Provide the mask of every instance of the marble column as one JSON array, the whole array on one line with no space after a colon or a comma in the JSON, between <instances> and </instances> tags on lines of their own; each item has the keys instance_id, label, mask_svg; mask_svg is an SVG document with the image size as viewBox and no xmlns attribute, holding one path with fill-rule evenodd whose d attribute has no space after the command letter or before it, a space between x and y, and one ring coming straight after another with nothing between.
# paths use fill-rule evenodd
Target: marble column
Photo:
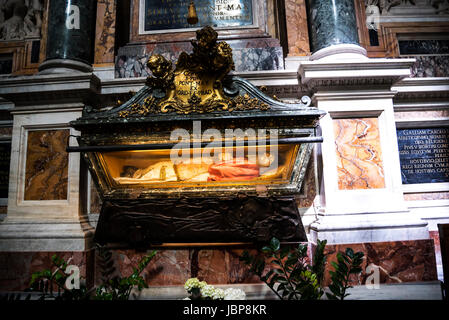
<instances>
[{"instance_id":1,"label":"marble column","mask_svg":"<svg viewBox=\"0 0 449 320\"><path fill-rule=\"evenodd\" d=\"M50 0L46 60L39 66L39 72L44 73L92 72L92 65L94 53L93 46L95 37L96 1L86 0Z\"/></svg>"},{"instance_id":2,"label":"marble column","mask_svg":"<svg viewBox=\"0 0 449 320\"><path fill-rule=\"evenodd\" d=\"M358 32L355 11L354 0L308 0L308 17L312 54L311 60L316 60L325 58L340 59L350 59L366 57L366 50L359 45Z\"/></svg>"}]
</instances>

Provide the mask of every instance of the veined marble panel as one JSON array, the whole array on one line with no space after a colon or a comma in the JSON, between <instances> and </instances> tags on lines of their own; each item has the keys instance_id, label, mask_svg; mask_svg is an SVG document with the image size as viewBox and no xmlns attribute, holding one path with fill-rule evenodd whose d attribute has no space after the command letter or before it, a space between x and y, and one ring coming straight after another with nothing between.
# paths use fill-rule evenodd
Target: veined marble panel
<instances>
[{"instance_id":1,"label":"veined marble panel","mask_svg":"<svg viewBox=\"0 0 449 320\"><path fill-rule=\"evenodd\" d=\"M433 281L437 280L437 273L434 244L431 238L426 240L383 242L364 243L354 244L327 245L324 252L328 255L324 283L325 285L330 283L330 276L328 271L335 269L331 266L331 261L336 261L337 252L344 252L347 248L351 248L355 252L364 252L364 258L361 267L363 271L359 274L355 274L351 275L350 280L351 285L361 285L366 283L369 276L372 275L373 270L378 270L380 283L396 283L426 281ZM371 271L366 271L367 267L370 267Z\"/></svg>"},{"instance_id":2,"label":"veined marble panel","mask_svg":"<svg viewBox=\"0 0 449 320\"><path fill-rule=\"evenodd\" d=\"M56 270L50 258L55 254L67 261L70 259L70 264L80 267L80 276L85 279L86 285L90 288L94 283L94 271L95 253L92 249L88 251L74 252L75 251L53 252L0 252L0 291L21 291L28 288L31 278L32 273L46 269Z\"/></svg>"},{"instance_id":3,"label":"veined marble panel","mask_svg":"<svg viewBox=\"0 0 449 320\"><path fill-rule=\"evenodd\" d=\"M377 118L362 118L358 119L333 119L335 142L337 159L338 181L338 188L341 190L370 189L385 188L384 167L383 169L382 153Z\"/></svg>"},{"instance_id":4,"label":"veined marble panel","mask_svg":"<svg viewBox=\"0 0 449 320\"><path fill-rule=\"evenodd\" d=\"M70 132L67 128L60 130L40 130L28 132L26 160L25 183L25 187L24 200L66 200L68 187L68 155L65 149Z\"/></svg>"},{"instance_id":5,"label":"veined marble panel","mask_svg":"<svg viewBox=\"0 0 449 320\"><path fill-rule=\"evenodd\" d=\"M308 30L306 8L305 0L285 0L285 8L288 38L289 56L301 56L310 55L310 50Z\"/></svg>"},{"instance_id":6,"label":"veined marble panel","mask_svg":"<svg viewBox=\"0 0 449 320\"><path fill-rule=\"evenodd\" d=\"M411 69L411 77L449 77L449 55L421 56L417 56L411 56L411 58L415 58L417 60L414 64Z\"/></svg>"},{"instance_id":7,"label":"veined marble panel","mask_svg":"<svg viewBox=\"0 0 449 320\"><path fill-rule=\"evenodd\" d=\"M94 63L99 64L114 64L114 52L115 38L116 16L116 11L115 0L98 0L97 5L96 33L95 52Z\"/></svg>"}]
</instances>

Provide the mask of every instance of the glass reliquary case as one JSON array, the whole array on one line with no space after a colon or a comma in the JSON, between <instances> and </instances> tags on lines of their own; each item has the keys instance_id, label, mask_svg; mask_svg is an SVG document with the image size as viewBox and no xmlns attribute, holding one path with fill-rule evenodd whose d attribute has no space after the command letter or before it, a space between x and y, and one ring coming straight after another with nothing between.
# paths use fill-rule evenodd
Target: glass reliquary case
<instances>
[{"instance_id":1,"label":"glass reliquary case","mask_svg":"<svg viewBox=\"0 0 449 320\"><path fill-rule=\"evenodd\" d=\"M126 243L131 246L169 242L184 243L250 242L266 240L274 236L284 240L306 240L294 197L300 190L314 143L320 142L322 138L316 135L316 127L324 112L310 106L310 98L304 96L299 103L287 104L269 97L245 80L228 74L233 69L232 50L226 42L218 42L216 33L210 26L197 31L197 39L192 41L193 54L182 53L175 67L160 55L151 56L147 64L153 75L147 79L147 84L126 103L106 110L96 112L86 107L82 117L70 123L80 133L77 146L68 147L68 151L81 153L96 184L103 202L95 237L98 242Z\"/></svg>"}]
</instances>

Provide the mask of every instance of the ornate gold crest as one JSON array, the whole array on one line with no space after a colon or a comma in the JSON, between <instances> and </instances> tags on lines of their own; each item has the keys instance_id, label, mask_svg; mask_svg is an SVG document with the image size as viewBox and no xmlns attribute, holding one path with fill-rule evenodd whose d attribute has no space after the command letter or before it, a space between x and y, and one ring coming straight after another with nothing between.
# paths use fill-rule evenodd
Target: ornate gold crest
<instances>
[{"instance_id":1,"label":"ornate gold crest","mask_svg":"<svg viewBox=\"0 0 449 320\"><path fill-rule=\"evenodd\" d=\"M151 56L147 63L148 68L152 71L153 77L147 77L147 86L153 90L152 95L148 97L141 103L133 104L130 108L119 113L120 117L137 116L145 116L151 113L167 113L174 112L182 114L199 113L207 113L217 111L249 110L256 109L266 110L270 107L256 98L251 98L247 94L233 98L228 97L224 94L222 81L227 74L234 69L234 63L232 57L232 48L225 42L217 42L218 33L212 28L207 26L197 32L197 39L191 41L194 51L190 54L183 52L178 59L175 70L172 69L172 63L159 54Z\"/></svg>"}]
</instances>

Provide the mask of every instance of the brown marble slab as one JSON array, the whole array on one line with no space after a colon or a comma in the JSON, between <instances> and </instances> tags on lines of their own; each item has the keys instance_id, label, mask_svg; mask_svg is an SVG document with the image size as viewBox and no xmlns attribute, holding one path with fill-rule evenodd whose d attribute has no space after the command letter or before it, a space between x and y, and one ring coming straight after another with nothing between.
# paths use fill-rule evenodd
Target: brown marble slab
<instances>
[{"instance_id":1,"label":"brown marble slab","mask_svg":"<svg viewBox=\"0 0 449 320\"><path fill-rule=\"evenodd\" d=\"M48 130L28 131L26 158L25 181L25 187L24 200L67 200L68 176L68 155L65 150L69 134L69 130L65 129L59 130Z\"/></svg>"},{"instance_id":2,"label":"brown marble slab","mask_svg":"<svg viewBox=\"0 0 449 320\"><path fill-rule=\"evenodd\" d=\"M239 261L239 256L243 254L244 249L222 248L182 248L178 249L159 249L157 254L145 271L143 275L148 285L154 286L159 285L183 285L188 278L197 277L201 280L211 284L255 283L259 283L258 278L249 272L249 268ZM127 276L131 274L133 269L145 254L144 252L137 252L133 250L118 250L114 252L115 262L121 276ZM257 253L253 250L249 250L253 254ZM98 283L98 271L97 273L97 285Z\"/></svg>"},{"instance_id":3,"label":"brown marble slab","mask_svg":"<svg viewBox=\"0 0 449 320\"><path fill-rule=\"evenodd\" d=\"M96 35L95 46L95 52L94 63L102 65L107 64L114 65L115 28L116 26L116 0L98 0L97 3Z\"/></svg>"},{"instance_id":4,"label":"brown marble slab","mask_svg":"<svg viewBox=\"0 0 449 320\"><path fill-rule=\"evenodd\" d=\"M357 252L362 251L365 256L362 265L362 272L352 277L351 281L352 285L358 285L365 284L366 280L369 275L366 271L367 266L379 267L380 277L380 283L397 283L408 282L431 281L437 280L436 262L434 244L431 238L426 240L404 241L352 244L327 245L325 251L328 255L324 282L327 286L330 282L329 270L334 270L330 263L332 261L336 261L336 256L337 252L344 252L346 248L350 248Z\"/></svg>"},{"instance_id":5,"label":"brown marble slab","mask_svg":"<svg viewBox=\"0 0 449 320\"><path fill-rule=\"evenodd\" d=\"M303 56L310 55L310 49L308 31L306 8L305 0L285 0L285 6L288 41L288 47L289 49L288 56Z\"/></svg>"},{"instance_id":6,"label":"brown marble slab","mask_svg":"<svg viewBox=\"0 0 449 320\"><path fill-rule=\"evenodd\" d=\"M159 250L157 254L142 274L144 278L149 285L183 285L188 278L190 278L190 267L189 250ZM147 252L137 252L133 250L119 250L115 252L116 262L116 267L119 271L120 277L128 276L133 273L133 268L137 267L139 262L146 253Z\"/></svg>"},{"instance_id":7,"label":"brown marble slab","mask_svg":"<svg viewBox=\"0 0 449 320\"><path fill-rule=\"evenodd\" d=\"M85 279L87 286L90 287L94 284L94 250L80 252L0 252L0 292L13 291L21 291L29 287L32 273L46 269L50 269L55 270L51 258L55 254L67 261L71 259L69 264L75 265L80 268L80 276Z\"/></svg>"},{"instance_id":8,"label":"brown marble slab","mask_svg":"<svg viewBox=\"0 0 449 320\"><path fill-rule=\"evenodd\" d=\"M359 119L333 119L337 161L338 179L338 186L340 190L368 189L385 188L385 182L379 133L377 118L363 118Z\"/></svg>"}]
</instances>

